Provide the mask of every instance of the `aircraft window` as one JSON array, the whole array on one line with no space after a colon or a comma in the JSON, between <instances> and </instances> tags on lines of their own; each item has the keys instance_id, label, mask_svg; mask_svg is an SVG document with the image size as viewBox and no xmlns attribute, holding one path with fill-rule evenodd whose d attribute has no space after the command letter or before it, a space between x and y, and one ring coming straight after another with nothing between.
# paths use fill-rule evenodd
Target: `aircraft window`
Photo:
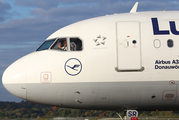
<instances>
[{"instance_id":1,"label":"aircraft window","mask_svg":"<svg viewBox=\"0 0 179 120\"><path fill-rule=\"evenodd\" d=\"M154 42L154 47L156 48L160 48L161 46L161 41L159 39L155 39Z\"/></svg>"},{"instance_id":2,"label":"aircraft window","mask_svg":"<svg viewBox=\"0 0 179 120\"><path fill-rule=\"evenodd\" d=\"M35 51L39 51L48 49L53 43L56 39L51 39L53 40L49 40L42 43L42 45Z\"/></svg>"},{"instance_id":3,"label":"aircraft window","mask_svg":"<svg viewBox=\"0 0 179 120\"><path fill-rule=\"evenodd\" d=\"M82 49L82 41L78 38L70 38L70 50L73 51L81 51Z\"/></svg>"},{"instance_id":4,"label":"aircraft window","mask_svg":"<svg viewBox=\"0 0 179 120\"><path fill-rule=\"evenodd\" d=\"M62 50L63 51L67 51L67 39L65 38L59 38L56 42L52 47L51 49Z\"/></svg>"},{"instance_id":5,"label":"aircraft window","mask_svg":"<svg viewBox=\"0 0 179 120\"><path fill-rule=\"evenodd\" d=\"M167 42L168 47L173 47L174 43L173 44L173 40L169 39Z\"/></svg>"}]
</instances>

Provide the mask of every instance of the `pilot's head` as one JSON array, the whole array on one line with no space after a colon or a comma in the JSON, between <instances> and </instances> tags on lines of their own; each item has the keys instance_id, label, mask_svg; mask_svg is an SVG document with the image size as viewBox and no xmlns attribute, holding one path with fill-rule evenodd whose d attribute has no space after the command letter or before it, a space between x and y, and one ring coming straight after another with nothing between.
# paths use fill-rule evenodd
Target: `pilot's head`
<instances>
[{"instance_id":1,"label":"pilot's head","mask_svg":"<svg viewBox=\"0 0 179 120\"><path fill-rule=\"evenodd\" d=\"M67 42L65 40L64 42L64 46L67 46Z\"/></svg>"}]
</instances>

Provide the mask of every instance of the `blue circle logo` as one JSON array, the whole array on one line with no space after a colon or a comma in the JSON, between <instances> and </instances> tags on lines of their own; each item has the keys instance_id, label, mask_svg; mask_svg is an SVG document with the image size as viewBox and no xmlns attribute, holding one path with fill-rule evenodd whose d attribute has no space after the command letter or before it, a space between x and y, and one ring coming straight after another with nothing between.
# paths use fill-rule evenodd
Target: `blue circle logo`
<instances>
[{"instance_id":1,"label":"blue circle logo","mask_svg":"<svg viewBox=\"0 0 179 120\"><path fill-rule=\"evenodd\" d=\"M82 65L80 61L78 59L74 58L71 58L67 60L64 66L65 71L69 74L69 75L74 76L78 75L81 71L82 69Z\"/></svg>"}]
</instances>

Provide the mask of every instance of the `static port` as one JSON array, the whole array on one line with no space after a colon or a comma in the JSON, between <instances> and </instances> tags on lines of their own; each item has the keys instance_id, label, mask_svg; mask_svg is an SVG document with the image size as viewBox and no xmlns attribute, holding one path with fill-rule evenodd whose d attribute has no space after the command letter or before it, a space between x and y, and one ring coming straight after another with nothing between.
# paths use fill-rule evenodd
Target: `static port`
<instances>
[{"instance_id":1,"label":"static port","mask_svg":"<svg viewBox=\"0 0 179 120\"><path fill-rule=\"evenodd\" d=\"M154 95L150 97L153 99L155 99L157 97Z\"/></svg>"}]
</instances>

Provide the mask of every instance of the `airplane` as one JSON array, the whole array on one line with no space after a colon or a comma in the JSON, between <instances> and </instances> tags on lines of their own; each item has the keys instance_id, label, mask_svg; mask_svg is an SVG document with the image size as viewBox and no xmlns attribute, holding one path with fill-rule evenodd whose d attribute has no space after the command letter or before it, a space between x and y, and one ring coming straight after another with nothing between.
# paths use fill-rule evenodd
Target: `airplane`
<instances>
[{"instance_id":1,"label":"airplane","mask_svg":"<svg viewBox=\"0 0 179 120\"><path fill-rule=\"evenodd\" d=\"M9 92L18 97L33 102L67 108L86 109L123 111L130 110L142 111L167 110L179 110L179 94L178 90L179 78L179 17L179 11L160 11L138 12L137 13L138 1L129 13L116 14L93 18L74 23L58 30L49 36L36 51L21 58L16 61L7 68L3 74L2 81L3 85Z\"/></svg>"}]
</instances>

